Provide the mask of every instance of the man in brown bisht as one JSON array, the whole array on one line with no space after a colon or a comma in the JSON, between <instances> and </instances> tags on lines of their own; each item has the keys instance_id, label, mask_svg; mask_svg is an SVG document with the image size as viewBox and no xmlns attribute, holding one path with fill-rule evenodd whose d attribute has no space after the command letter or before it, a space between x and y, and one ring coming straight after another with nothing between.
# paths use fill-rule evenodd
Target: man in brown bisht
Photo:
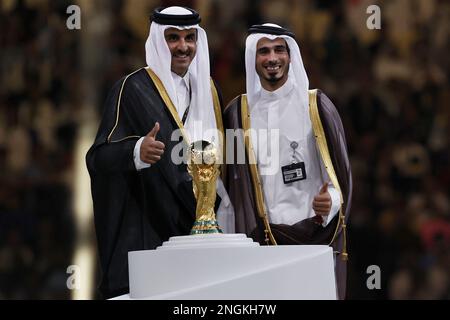
<instances>
[{"instance_id":1,"label":"man in brown bisht","mask_svg":"<svg viewBox=\"0 0 450 320\"><path fill-rule=\"evenodd\" d=\"M230 138L227 131L227 173L226 186L235 211L235 232L246 234L262 244L281 245L325 244L334 247L338 297L344 300L346 287L346 263L348 256L346 249L346 224L350 208L352 189L352 178L343 126L336 108L327 96L319 90L308 90L309 82L294 34L286 29L273 24L251 26L246 42L245 60L247 94L236 97L224 111L224 124L227 129L244 129L234 131L234 137Z\"/></svg>"}]
</instances>

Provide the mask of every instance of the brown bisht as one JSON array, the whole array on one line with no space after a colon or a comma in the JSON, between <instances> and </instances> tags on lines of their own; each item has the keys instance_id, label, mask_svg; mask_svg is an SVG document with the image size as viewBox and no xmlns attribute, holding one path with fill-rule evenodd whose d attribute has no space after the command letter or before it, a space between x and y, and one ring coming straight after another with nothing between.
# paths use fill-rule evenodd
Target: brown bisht
<instances>
[{"instance_id":1,"label":"brown bisht","mask_svg":"<svg viewBox=\"0 0 450 320\"><path fill-rule=\"evenodd\" d=\"M250 126L250 117L245 94L236 98L225 109L223 118L225 129L244 129L241 133L234 136L234 156L232 164L227 165L226 187L235 210L235 221L236 233L245 233L261 244L274 245L298 245L319 244L332 246L336 255L336 275L339 299L345 299L346 285L347 254L346 247L346 225L350 211L352 192L352 178L344 130L340 117L334 105L326 95L319 90L310 90L310 116L319 152L332 182L342 197L342 203L341 210L326 227L316 224L311 217L293 225L275 224L269 223L264 203L262 187L251 144L250 135L244 133ZM238 163L238 150L245 148L245 163ZM228 146L231 141L227 141Z\"/></svg>"}]
</instances>

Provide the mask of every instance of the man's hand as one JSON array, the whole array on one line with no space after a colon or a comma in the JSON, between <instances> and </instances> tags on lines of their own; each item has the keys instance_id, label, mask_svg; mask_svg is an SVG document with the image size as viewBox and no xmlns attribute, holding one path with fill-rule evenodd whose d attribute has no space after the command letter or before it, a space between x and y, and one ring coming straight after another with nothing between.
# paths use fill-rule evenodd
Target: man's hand
<instances>
[{"instance_id":1,"label":"man's hand","mask_svg":"<svg viewBox=\"0 0 450 320\"><path fill-rule=\"evenodd\" d=\"M329 214L331 209L332 201L331 202L331 197L328 191L328 182L325 182L321 188L318 194L314 197L313 204L313 209L317 215L321 216L325 216Z\"/></svg>"},{"instance_id":2,"label":"man's hand","mask_svg":"<svg viewBox=\"0 0 450 320\"><path fill-rule=\"evenodd\" d=\"M161 142L156 140L156 136L160 128L159 124L160 123L156 122L153 128L146 136L142 142L140 149L140 157L143 162L150 164L154 164L161 159L161 156L164 152L165 145Z\"/></svg>"}]
</instances>

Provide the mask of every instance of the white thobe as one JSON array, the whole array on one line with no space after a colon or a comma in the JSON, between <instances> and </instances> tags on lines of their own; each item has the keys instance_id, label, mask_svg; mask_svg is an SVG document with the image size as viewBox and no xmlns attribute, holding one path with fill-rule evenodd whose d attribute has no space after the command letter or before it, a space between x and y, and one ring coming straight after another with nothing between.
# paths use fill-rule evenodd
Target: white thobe
<instances>
[{"instance_id":1,"label":"white thobe","mask_svg":"<svg viewBox=\"0 0 450 320\"><path fill-rule=\"evenodd\" d=\"M313 200L320 190L325 181L329 182L328 191L332 200L332 205L329 216L324 216L323 226L327 225L340 209L340 195L331 182L329 178L317 149L307 106L302 106L298 97L294 81L290 78L283 86L272 92L262 89L261 93L253 106L250 106L250 120L252 129L257 129L251 131L252 143L255 149L265 202L270 223L292 225L302 220L316 216L312 206ZM295 150L295 161L305 163L306 179L285 184L283 178L281 167L291 164L293 160L293 153L292 142L296 142L298 146Z\"/></svg>"}]
</instances>

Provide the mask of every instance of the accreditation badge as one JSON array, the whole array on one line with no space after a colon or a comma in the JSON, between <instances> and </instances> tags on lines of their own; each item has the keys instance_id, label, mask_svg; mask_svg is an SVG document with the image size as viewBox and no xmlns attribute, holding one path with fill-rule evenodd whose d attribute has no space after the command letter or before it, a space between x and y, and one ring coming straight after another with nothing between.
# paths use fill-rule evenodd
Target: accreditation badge
<instances>
[{"instance_id":1,"label":"accreditation badge","mask_svg":"<svg viewBox=\"0 0 450 320\"><path fill-rule=\"evenodd\" d=\"M296 142L294 141L290 143L290 147L291 147L293 151L292 158L292 164L281 167L283 178L284 184L288 184L293 182L302 180L306 179L306 175L305 164L304 162L299 161L295 154L295 149L300 145Z\"/></svg>"},{"instance_id":2,"label":"accreditation badge","mask_svg":"<svg viewBox=\"0 0 450 320\"><path fill-rule=\"evenodd\" d=\"M283 178L284 184L288 184L297 181L305 180L306 178L305 163L303 162L300 162L296 163L292 163L292 164L281 167Z\"/></svg>"}]
</instances>

